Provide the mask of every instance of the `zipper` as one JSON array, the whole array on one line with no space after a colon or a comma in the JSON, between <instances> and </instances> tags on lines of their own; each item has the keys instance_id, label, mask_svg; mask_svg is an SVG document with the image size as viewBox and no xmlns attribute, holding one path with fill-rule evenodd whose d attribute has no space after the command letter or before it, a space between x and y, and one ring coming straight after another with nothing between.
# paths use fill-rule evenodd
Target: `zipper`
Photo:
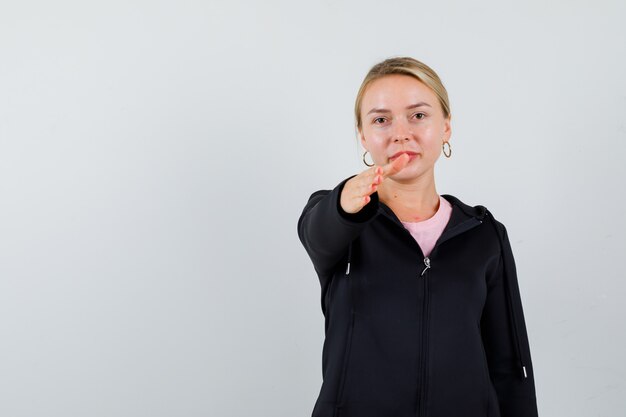
<instances>
[{"instance_id":1,"label":"zipper","mask_svg":"<svg viewBox=\"0 0 626 417\"><path fill-rule=\"evenodd\" d=\"M423 277L424 299L422 316L423 318L421 327L422 335L422 349L420 349L419 369L422 371L419 377L418 412L417 416L426 416L426 392L427 370L427 348L428 344L426 340L428 333L427 329L428 321L429 294L428 289L428 275L424 276L424 275L431 267L430 257L425 257L423 260L425 267L419 277Z\"/></svg>"},{"instance_id":2,"label":"zipper","mask_svg":"<svg viewBox=\"0 0 626 417\"><path fill-rule=\"evenodd\" d=\"M420 352L419 364L421 372L418 378L418 386L419 388L417 409L417 417L426 417L426 380L427 374L426 370L427 360L428 359L426 349L428 345L426 338L428 335L427 329L428 319L428 301L429 297L428 288L428 276L430 275L425 273L431 268L431 262L434 255L442 243L483 223L483 221L475 217L472 217L456 225L449 229L445 229L428 256L425 256L421 248L410 233L404 226L391 209L389 207L388 215L410 238L410 239L417 248L422 257L422 260L425 266L418 278L423 279L424 297L422 327L422 344ZM383 202L379 204L385 206Z\"/></svg>"},{"instance_id":3,"label":"zipper","mask_svg":"<svg viewBox=\"0 0 626 417\"><path fill-rule=\"evenodd\" d=\"M446 241L479 225L482 224L482 220L473 217L444 232L438 239L429 256L424 256L423 261L424 267L419 276L423 281L424 297L422 321L422 344L420 352L419 364L421 372L418 379L419 392L418 395L417 417L426 417L427 380L427 364L428 354L427 350L428 344L427 340L428 334L428 325L429 303L428 278L430 274L426 272L431 268L432 258L441 244Z\"/></svg>"},{"instance_id":4,"label":"zipper","mask_svg":"<svg viewBox=\"0 0 626 417\"><path fill-rule=\"evenodd\" d=\"M425 257L424 260L425 267L420 276L423 276L426 271L430 268L430 259L429 257Z\"/></svg>"}]
</instances>

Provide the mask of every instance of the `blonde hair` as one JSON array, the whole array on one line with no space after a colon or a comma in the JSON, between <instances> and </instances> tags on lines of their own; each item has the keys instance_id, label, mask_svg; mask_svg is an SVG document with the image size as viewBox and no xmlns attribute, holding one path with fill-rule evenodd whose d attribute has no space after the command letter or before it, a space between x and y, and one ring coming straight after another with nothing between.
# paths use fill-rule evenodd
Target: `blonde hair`
<instances>
[{"instance_id":1,"label":"blonde hair","mask_svg":"<svg viewBox=\"0 0 626 417\"><path fill-rule=\"evenodd\" d=\"M361 106L364 95L369 85L376 80L388 75L397 74L409 75L422 82L434 92L439 101L445 117L450 117L451 113L447 91L439 77L432 68L421 62L411 57L393 57L385 60L373 66L367 74L361 85L357 95L354 109L355 113L356 125L357 132L362 129Z\"/></svg>"}]
</instances>

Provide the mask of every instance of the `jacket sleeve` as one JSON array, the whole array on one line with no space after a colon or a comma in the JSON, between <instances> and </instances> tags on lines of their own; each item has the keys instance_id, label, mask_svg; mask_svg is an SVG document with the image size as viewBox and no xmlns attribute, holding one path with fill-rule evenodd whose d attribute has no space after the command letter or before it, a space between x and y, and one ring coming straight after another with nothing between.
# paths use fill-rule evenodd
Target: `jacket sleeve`
<instances>
[{"instance_id":1,"label":"jacket sleeve","mask_svg":"<svg viewBox=\"0 0 626 417\"><path fill-rule=\"evenodd\" d=\"M487 295L481 318L481 331L491 379L496 391L502 417L538 417L534 379L534 375L517 276L515 263L506 228L503 224L492 218L493 224L498 226L497 231L501 250L497 266L494 272L488 276Z\"/></svg>"},{"instance_id":2,"label":"jacket sleeve","mask_svg":"<svg viewBox=\"0 0 626 417\"><path fill-rule=\"evenodd\" d=\"M340 206L340 196L346 182L356 175L353 175L341 181L333 190L320 190L313 193L306 204L298 221L298 236L310 258L319 277L322 290L322 301L336 265L346 254L351 243L377 214L379 205L378 192L370 194L370 200L358 213L347 213Z\"/></svg>"}]
</instances>

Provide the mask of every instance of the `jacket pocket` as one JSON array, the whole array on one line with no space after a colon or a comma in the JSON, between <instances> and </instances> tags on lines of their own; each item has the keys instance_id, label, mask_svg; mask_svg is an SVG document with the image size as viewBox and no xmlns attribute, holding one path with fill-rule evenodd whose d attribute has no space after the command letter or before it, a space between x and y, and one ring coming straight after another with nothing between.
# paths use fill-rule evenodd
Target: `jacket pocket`
<instances>
[{"instance_id":1,"label":"jacket pocket","mask_svg":"<svg viewBox=\"0 0 626 417\"><path fill-rule=\"evenodd\" d=\"M351 313L345 350L343 357L341 374L340 377L339 386L336 405L337 409L336 417L340 415L341 408L343 407L343 399L345 388L347 373L348 368L352 349L351 348L353 336L353 332L355 321L355 315L353 310Z\"/></svg>"}]
</instances>

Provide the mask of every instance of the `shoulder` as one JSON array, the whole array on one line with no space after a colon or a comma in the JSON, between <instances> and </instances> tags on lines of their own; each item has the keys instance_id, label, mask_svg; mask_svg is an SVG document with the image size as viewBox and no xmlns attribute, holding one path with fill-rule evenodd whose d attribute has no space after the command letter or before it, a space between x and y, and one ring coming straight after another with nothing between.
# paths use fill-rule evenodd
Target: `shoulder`
<instances>
[{"instance_id":1,"label":"shoulder","mask_svg":"<svg viewBox=\"0 0 626 417\"><path fill-rule=\"evenodd\" d=\"M314 191L307 200L310 202L313 200L317 200L327 195L331 192L331 190L322 189L315 191Z\"/></svg>"},{"instance_id":2,"label":"shoulder","mask_svg":"<svg viewBox=\"0 0 626 417\"><path fill-rule=\"evenodd\" d=\"M484 205L480 204L471 204L466 202L460 198L454 195L450 194L441 194L441 197L447 201L454 207L456 207L463 213L467 216L476 218L479 220L483 221L489 211Z\"/></svg>"},{"instance_id":3,"label":"shoulder","mask_svg":"<svg viewBox=\"0 0 626 417\"><path fill-rule=\"evenodd\" d=\"M345 184L349 179L353 178L356 174L341 180L333 189L319 189L311 193L309 197L308 201L306 205L309 206L314 205L322 199L327 196L334 193L338 196L341 192Z\"/></svg>"},{"instance_id":4,"label":"shoulder","mask_svg":"<svg viewBox=\"0 0 626 417\"><path fill-rule=\"evenodd\" d=\"M309 199L311 199L319 195L323 196L328 194L336 190L341 190L347 181L356 176L356 174L354 174L341 180L339 183L335 184L334 188L330 189L319 189L315 191L311 194Z\"/></svg>"},{"instance_id":5,"label":"shoulder","mask_svg":"<svg viewBox=\"0 0 626 417\"><path fill-rule=\"evenodd\" d=\"M452 206L455 206L467 216L475 217L483 223L490 223L500 238L506 235L506 228L503 222L499 221L493 213L493 211L483 204L473 203L469 203L454 195L448 194L442 194L441 196L451 203Z\"/></svg>"}]
</instances>

